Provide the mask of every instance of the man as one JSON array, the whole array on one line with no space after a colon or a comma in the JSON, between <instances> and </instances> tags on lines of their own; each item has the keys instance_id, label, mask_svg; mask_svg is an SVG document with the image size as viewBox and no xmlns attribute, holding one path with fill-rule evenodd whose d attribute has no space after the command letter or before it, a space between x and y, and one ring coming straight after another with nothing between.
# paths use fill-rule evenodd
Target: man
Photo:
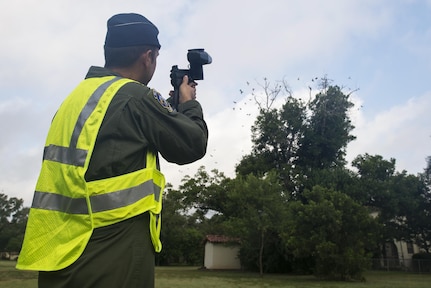
<instances>
[{"instance_id":1,"label":"man","mask_svg":"<svg viewBox=\"0 0 431 288\"><path fill-rule=\"evenodd\" d=\"M91 67L86 77L65 100L54 117L46 141L42 166L29 216L24 242L16 268L39 271L39 287L154 287L154 252L161 251L160 234L160 215L164 177L159 171L158 152L168 161L179 164L191 163L203 157L206 152L208 132L200 104L196 100L195 83L189 85L187 75L180 86L178 111L174 110L156 91L146 87L154 73L159 49L158 28L141 14L116 14L108 20L108 28L105 41L105 67Z\"/></svg>"}]
</instances>

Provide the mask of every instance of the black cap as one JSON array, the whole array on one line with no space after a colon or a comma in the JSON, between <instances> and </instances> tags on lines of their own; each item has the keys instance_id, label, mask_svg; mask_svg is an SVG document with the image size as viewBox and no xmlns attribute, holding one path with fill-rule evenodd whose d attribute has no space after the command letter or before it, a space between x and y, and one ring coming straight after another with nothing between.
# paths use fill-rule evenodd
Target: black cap
<instances>
[{"instance_id":1,"label":"black cap","mask_svg":"<svg viewBox=\"0 0 431 288\"><path fill-rule=\"evenodd\" d=\"M160 48L161 46L157 37L159 32L156 26L145 17L141 15L133 13L123 13L112 16L107 22L107 28L108 28L105 41L105 47L117 48L121 47L140 46L146 45L153 46Z\"/></svg>"}]
</instances>

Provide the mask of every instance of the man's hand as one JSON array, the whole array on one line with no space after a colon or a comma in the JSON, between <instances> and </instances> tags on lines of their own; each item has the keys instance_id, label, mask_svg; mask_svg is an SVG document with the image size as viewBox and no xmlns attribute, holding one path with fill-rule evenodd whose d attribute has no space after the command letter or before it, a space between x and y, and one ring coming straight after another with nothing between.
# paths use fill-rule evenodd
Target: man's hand
<instances>
[{"instance_id":1,"label":"man's hand","mask_svg":"<svg viewBox=\"0 0 431 288\"><path fill-rule=\"evenodd\" d=\"M197 83L193 81L189 84L189 80L187 75L186 74L183 78L182 84L180 85L179 90L179 103L184 103L191 100L195 100L196 98L196 89Z\"/></svg>"}]
</instances>

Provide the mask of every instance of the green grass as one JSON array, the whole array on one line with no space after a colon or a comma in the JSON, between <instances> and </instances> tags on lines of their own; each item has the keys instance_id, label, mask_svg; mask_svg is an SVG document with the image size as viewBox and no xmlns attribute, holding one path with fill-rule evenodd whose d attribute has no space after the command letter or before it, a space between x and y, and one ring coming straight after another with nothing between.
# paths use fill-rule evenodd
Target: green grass
<instances>
[{"instance_id":1,"label":"green grass","mask_svg":"<svg viewBox=\"0 0 431 288\"><path fill-rule=\"evenodd\" d=\"M0 287L5 288L19 287L22 288L30 288L37 287L37 272L27 271L22 271L15 269L16 261L0 261Z\"/></svg>"},{"instance_id":2,"label":"green grass","mask_svg":"<svg viewBox=\"0 0 431 288\"><path fill-rule=\"evenodd\" d=\"M255 288L272 287L295 288L427 288L431 287L431 274L418 274L399 272L384 272L370 271L365 274L366 282L351 282L321 281L312 276L282 275L275 275L269 274L262 277L255 273L251 273L227 271L206 271L198 270L197 267L156 267L156 288L203 288L218 288L222 287L227 288L233 287L238 288ZM37 288L37 272L21 271L14 269L16 262L8 261L0 261L0 287L5 288Z\"/></svg>"}]
</instances>

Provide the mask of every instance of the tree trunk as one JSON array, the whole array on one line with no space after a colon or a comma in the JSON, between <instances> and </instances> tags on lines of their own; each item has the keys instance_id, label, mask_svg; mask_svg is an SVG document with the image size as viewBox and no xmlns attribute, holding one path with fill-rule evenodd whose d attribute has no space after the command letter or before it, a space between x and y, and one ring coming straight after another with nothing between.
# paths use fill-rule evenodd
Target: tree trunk
<instances>
[{"instance_id":1,"label":"tree trunk","mask_svg":"<svg viewBox=\"0 0 431 288\"><path fill-rule=\"evenodd\" d=\"M259 254L259 267L260 275L263 276L263 259L264 243L264 230L261 230L261 242Z\"/></svg>"}]
</instances>

